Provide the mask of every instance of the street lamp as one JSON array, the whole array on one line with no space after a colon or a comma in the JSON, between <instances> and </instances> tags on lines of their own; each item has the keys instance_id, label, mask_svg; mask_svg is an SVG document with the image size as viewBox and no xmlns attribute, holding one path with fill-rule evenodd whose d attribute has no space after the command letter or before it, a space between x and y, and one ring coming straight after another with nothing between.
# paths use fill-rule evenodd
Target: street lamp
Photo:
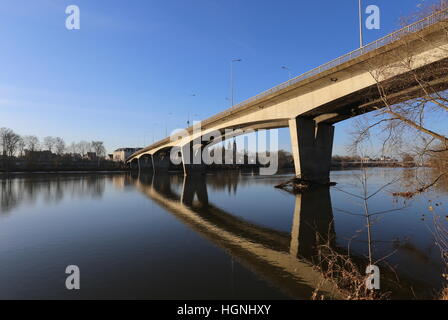
<instances>
[{"instance_id":1,"label":"street lamp","mask_svg":"<svg viewBox=\"0 0 448 320\"><path fill-rule=\"evenodd\" d=\"M168 137L168 120L170 119L165 119L165 136ZM170 111L168 114L168 116L169 118L172 114Z\"/></svg>"},{"instance_id":2,"label":"street lamp","mask_svg":"<svg viewBox=\"0 0 448 320\"><path fill-rule=\"evenodd\" d=\"M358 0L359 4L359 24L360 42L360 47L362 48L364 46L363 35L363 22L362 5L362 0Z\"/></svg>"},{"instance_id":3,"label":"street lamp","mask_svg":"<svg viewBox=\"0 0 448 320\"><path fill-rule=\"evenodd\" d=\"M285 66L280 67L288 72L289 81L290 80L292 79L291 73L291 70L287 67Z\"/></svg>"},{"instance_id":4,"label":"street lamp","mask_svg":"<svg viewBox=\"0 0 448 320\"><path fill-rule=\"evenodd\" d=\"M188 110L187 115L187 128L190 127L190 113ZM196 94L190 94L191 97L196 97Z\"/></svg>"},{"instance_id":5,"label":"street lamp","mask_svg":"<svg viewBox=\"0 0 448 320\"><path fill-rule=\"evenodd\" d=\"M199 116L201 115L197 114L193 114L192 117L192 121L194 124L195 118L198 119L199 119Z\"/></svg>"},{"instance_id":6,"label":"street lamp","mask_svg":"<svg viewBox=\"0 0 448 320\"><path fill-rule=\"evenodd\" d=\"M153 139L153 143L155 143L156 137L156 133L157 135L155 127L159 126L159 123L154 123L153 128L152 126Z\"/></svg>"},{"instance_id":7,"label":"street lamp","mask_svg":"<svg viewBox=\"0 0 448 320\"><path fill-rule=\"evenodd\" d=\"M231 59L230 74L230 78L231 102L231 107L235 106L234 105L234 91L233 74L233 64L236 62L240 62L243 60L241 59L233 59L232 61Z\"/></svg>"}]
</instances>

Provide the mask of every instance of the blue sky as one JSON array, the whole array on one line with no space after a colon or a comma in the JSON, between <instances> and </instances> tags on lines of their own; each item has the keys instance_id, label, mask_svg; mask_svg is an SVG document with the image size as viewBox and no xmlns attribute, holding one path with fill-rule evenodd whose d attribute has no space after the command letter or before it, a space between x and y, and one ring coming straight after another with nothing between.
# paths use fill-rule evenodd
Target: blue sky
<instances>
[{"instance_id":1,"label":"blue sky","mask_svg":"<svg viewBox=\"0 0 448 320\"><path fill-rule=\"evenodd\" d=\"M239 102L287 80L289 74L280 66L287 65L294 75L298 75L352 50L359 46L357 0L301 0L92 0L2 0L0 7L0 127L8 127L23 135L60 136L68 142L83 140L103 140L109 152L116 148L126 146L144 146L164 137L167 128L168 132L186 125L188 114L197 121L228 108L230 60L237 57L244 60L235 65L235 102ZM415 11L420 0L364 0L364 6L375 4L381 8L381 30L365 30L366 43L372 41L398 28L400 17ZM352 119L337 125L334 154L344 154ZM65 27L66 7L73 4L78 5L81 12L81 30L68 31ZM288 130L281 130L281 147L289 149Z\"/></svg>"}]
</instances>

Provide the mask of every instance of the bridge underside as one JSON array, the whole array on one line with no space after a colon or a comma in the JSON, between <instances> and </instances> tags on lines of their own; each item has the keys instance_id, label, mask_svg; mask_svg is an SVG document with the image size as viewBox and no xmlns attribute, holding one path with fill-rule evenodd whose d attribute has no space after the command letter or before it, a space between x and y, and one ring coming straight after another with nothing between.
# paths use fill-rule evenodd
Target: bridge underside
<instances>
[{"instance_id":1,"label":"bridge underside","mask_svg":"<svg viewBox=\"0 0 448 320\"><path fill-rule=\"evenodd\" d=\"M206 165L203 160L204 149L212 150L213 146L219 143L248 133L248 130L256 131L289 127L292 145L292 149L296 167L296 174L303 179L321 183L328 183L332 152L334 129L333 125L323 122L319 122L311 118L299 117L295 119L253 124L229 128L233 130L231 134L224 134L224 131L220 131L223 135L210 141L195 144L194 141L185 145L180 148L177 156L182 159L180 164L186 174L205 171ZM168 147L153 154L143 154L141 157L135 158L130 163L132 169L159 172L166 172L173 166L170 160L170 154L173 147ZM234 154L229 161L223 159L221 163L232 164L238 163Z\"/></svg>"}]
</instances>

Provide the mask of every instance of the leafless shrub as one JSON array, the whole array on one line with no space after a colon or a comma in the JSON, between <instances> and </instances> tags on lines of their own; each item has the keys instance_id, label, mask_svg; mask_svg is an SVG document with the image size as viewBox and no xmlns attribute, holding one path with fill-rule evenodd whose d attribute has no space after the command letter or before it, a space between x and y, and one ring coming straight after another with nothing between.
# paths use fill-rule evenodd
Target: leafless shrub
<instances>
[{"instance_id":1,"label":"leafless shrub","mask_svg":"<svg viewBox=\"0 0 448 320\"><path fill-rule=\"evenodd\" d=\"M440 300L448 301L448 287L444 289L441 294Z\"/></svg>"},{"instance_id":2,"label":"leafless shrub","mask_svg":"<svg viewBox=\"0 0 448 320\"><path fill-rule=\"evenodd\" d=\"M442 291L440 295L440 300L448 300L448 241L448 228L445 220L444 219L448 220L448 216L442 217L438 215L434 215L434 236L436 240L436 243L440 250L442 259L446 267L445 272L447 272L442 275L446 282L445 287Z\"/></svg>"},{"instance_id":3,"label":"leafless shrub","mask_svg":"<svg viewBox=\"0 0 448 320\"><path fill-rule=\"evenodd\" d=\"M339 289L343 297L347 300L386 300L390 298L390 293L383 293L373 290L369 290L366 286L367 277L349 255L339 253L328 243L327 243L318 247L320 263L316 267L322 274L325 280L330 281ZM312 297L313 300L323 299L324 297L318 295L320 288L317 287Z\"/></svg>"},{"instance_id":4,"label":"leafless shrub","mask_svg":"<svg viewBox=\"0 0 448 320\"><path fill-rule=\"evenodd\" d=\"M325 279L333 282L347 300L383 300L390 299L391 293L367 289L366 282L368 275L365 274L365 268L369 265L375 265L385 261L389 257L394 254L396 250L382 258L374 260L374 243L372 231L372 227L375 221L375 217L404 209L400 208L378 212L371 212L369 202L371 200L382 191L398 181L394 180L380 187L373 192L369 193L368 188L368 184L369 176L365 167L362 169L359 179L361 186L361 195L353 194L337 187L335 189L348 195L362 202L363 212L358 213L343 211L345 213L365 219L365 228L367 235L367 248L368 254L366 257L358 258L356 262L350 254L350 248L346 253L342 253L334 249L332 244L333 240L330 233L324 239L328 239L327 242L323 241L318 241L318 254L316 267L322 274ZM318 296L319 288L317 288L312 298L316 299L323 298ZM367 265L363 264L367 261Z\"/></svg>"}]
</instances>

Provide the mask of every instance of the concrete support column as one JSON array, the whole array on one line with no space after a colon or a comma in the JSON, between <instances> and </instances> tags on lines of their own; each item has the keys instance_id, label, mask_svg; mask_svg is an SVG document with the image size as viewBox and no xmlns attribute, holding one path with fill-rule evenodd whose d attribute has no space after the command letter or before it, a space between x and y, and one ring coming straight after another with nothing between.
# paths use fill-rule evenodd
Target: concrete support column
<instances>
[{"instance_id":1,"label":"concrete support column","mask_svg":"<svg viewBox=\"0 0 448 320\"><path fill-rule=\"evenodd\" d=\"M162 151L164 152L159 152L153 155L152 156L152 166L155 174L156 173L160 173L160 172L164 173L168 172L170 165L170 155L168 151Z\"/></svg>"},{"instance_id":2,"label":"concrete support column","mask_svg":"<svg viewBox=\"0 0 448 320\"><path fill-rule=\"evenodd\" d=\"M150 155L145 155L141 157L140 158L140 170L143 172L149 172L153 171L153 163L152 156Z\"/></svg>"},{"instance_id":3,"label":"concrete support column","mask_svg":"<svg viewBox=\"0 0 448 320\"><path fill-rule=\"evenodd\" d=\"M130 166L131 171L138 171L139 169L139 162L138 162L139 160L137 159L132 160L129 164L129 168Z\"/></svg>"},{"instance_id":4,"label":"concrete support column","mask_svg":"<svg viewBox=\"0 0 448 320\"><path fill-rule=\"evenodd\" d=\"M137 159L138 168L138 172L140 175L141 169L141 165L140 161L141 163L140 158Z\"/></svg>"},{"instance_id":5,"label":"concrete support column","mask_svg":"<svg viewBox=\"0 0 448 320\"><path fill-rule=\"evenodd\" d=\"M296 177L313 182L325 184L330 182L330 172L334 133L334 126L324 123L316 124L315 120L299 117L289 121L289 125L292 145L292 152L294 158Z\"/></svg>"},{"instance_id":6,"label":"concrete support column","mask_svg":"<svg viewBox=\"0 0 448 320\"><path fill-rule=\"evenodd\" d=\"M202 144L197 144L189 143L182 148L182 161L185 175L204 173L206 168L202 160L202 154L203 148Z\"/></svg>"}]
</instances>

